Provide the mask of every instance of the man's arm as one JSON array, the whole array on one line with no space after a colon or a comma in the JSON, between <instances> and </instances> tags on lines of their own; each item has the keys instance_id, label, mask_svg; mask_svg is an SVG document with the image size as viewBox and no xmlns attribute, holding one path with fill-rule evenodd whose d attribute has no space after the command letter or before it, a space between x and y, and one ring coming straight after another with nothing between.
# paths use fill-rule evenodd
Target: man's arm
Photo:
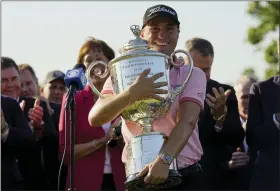
<instances>
[{"instance_id":1,"label":"man's arm","mask_svg":"<svg viewBox=\"0 0 280 191\"><path fill-rule=\"evenodd\" d=\"M228 145L230 145L236 147L242 144L244 137L245 133L243 128L242 127L238 110L238 105L237 100L234 89L230 88L231 89L231 93L228 98L227 103L227 105L228 111L224 121L222 124L222 128L220 132L216 132L217 136L220 137L226 141Z\"/></svg>"},{"instance_id":2,"label":"man's arm","mask_svg":"<svg viewBox=\"0 0 280 191\"><path fill-rule=\"evenodd\" d=\"M127 107L131 104L130 98L128 90L117 95L113 95L112 92L107 94L102 95L102 98L98 99L98 100L92 108L89 114L88 121L89 119L89 123L92 127L95 126L100 126L104 124L108 123L114 119Z\"/></svg>"},{"instance_id":3,"label":"man's arm","mask_svg":"<svg viewBox=\"0 0 280 191\"><path fill-rule=\"evenodd\" d=\"M150 74L150 69L145 69L137 78L131 86L121 93L117 95L113 95L113 87L112 82L110 76L106 81L103 87L101 99L100 98L90 111L88 119L91 126L99 126L110 122L119 116L119 114L123 112L125 108L129 106L136 101L139 100L148 99L146 98L163 99L156 94L165 94L169 91L160 89L159 88L167 85L167 82L160 82L156 83L155 81L164 75L163 73L158 73L149 78L148 77L149 72Z\"/></svg>"},{"instance_id":4,"label":"man's arm","mask_svg":"<svg viewBox=\"0 0 280 191\"><path fill-rule=\"evenodd\" d=\"M204 72L198 68L194 68L192 75L182 94L180 98L180 104L178 116L178 121L176 125L169 136L168 139L161 152L162 154L166 154L170 156L175 157L179 154L186 144L187 143L195 128L196 127L200 112L203 110L205 96L206 88L206 78Z\"/></svg>"},{"instance_id":5,"label":"man's arm","mask_svg":"<svg viewBox=\"0 0 280 191\"><path fill-rule=\"evenodd\" d=\"M172 131L168 139L161 152L170 156L176 157L181 151L184 147L188 141L196 125L201 109L201 107L197 104L193 102L188 101L180 104L179 119L179 120L175 127Z\"/></svg>"},{"instance_id":6,"label":"man's arm","mask_svg":"<svg viewBox=\"0 0 280 191\"><path fill-rule=\"evenodd\" d=\"M35 140L31 130L25 117L24 114L16 101L8 98L2 99L4 98L1 99L2 103L2 106L6 122L7 122L8 126L8 131L5 138L5 144L13 145L16 147L21 147L23 143L31 141L32 142ZM7 102L5 103L2 102Z\"/></svg>"}]
</instances>

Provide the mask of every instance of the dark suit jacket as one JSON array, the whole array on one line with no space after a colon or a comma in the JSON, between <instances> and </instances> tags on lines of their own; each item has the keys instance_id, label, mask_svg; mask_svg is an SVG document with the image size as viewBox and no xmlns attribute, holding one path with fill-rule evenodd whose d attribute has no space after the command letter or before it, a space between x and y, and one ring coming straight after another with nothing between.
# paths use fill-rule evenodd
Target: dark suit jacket
<instances>
[{"instance_id":1,"label":"dark suit jacket","mask_svg":"<svg viewBox=\"0 0 280 191\"><path fill-rule=\"evenodd\" d=\"M20 189L23 179L18 167L17 162L17 158L21 163L20 159L24 153L23 151L27 145L31 144L31 145L35 143L35 140L24 115L16 100L7 97L1 96L1 107L3 111L5 119L9 126L9 133L7 138L5 142L1 141L1 190L15 190Z\"/></svg>"},{"instance_id":2,"label":"dark suit jacket","mask_svg":"<svg viewBox=\"0 0 280 191\"><path fill-rule=\"evenodd\" d=\"M58 173L60 168L61 162L61 161L58 154L59 152L59 140L55 140L57 141L53 142L53 151L54 158L52 172L49 173L53 174L50 176L50 189L57 189L58 183ZM51 103L50 104L51 108L55 111L54 112L52 116L52 120L57 131L58 131L59 126L59 122L61 109L61 104ZM59 182L60 186L60 190L64 190L65 188L67 173L68 167L64 164L63 163L61 169L60 174L60 178Z\"/></svg>"},{"instance_id":3,"label":"dark suit jacket","mask_svg":"<svg viewBox=\"0 0 280 191\"><path fill-rule=\"evenodd\" d=\"M45 190L49 190L49 180L52 173L52 169L54 168L53 164L56 156L55 153L54 142L58 140L58 132L55 128L53 124L51 116L50 116L45 102L41 101L40 105L44 111L43 120L45 125L42 138L33 145L25 152L29 153L25 155L25 162L19 166L21 171L24 178L25 186L28 189ZM24 110L25 117L29 122L28 113L29 109L33 108L35 100L34 98L20 97L19 102L23 100L26 102Z\"/></svg>"},{"instance_id":4,"label":"dark suit jacket","mask_svg":"<svg viewBox=\"0 0 280 191\"><path fill-rule=\"evenodd\" d=\"M227 153L227 147L228 145L236 147L243 143L244 136L245 132L241 125L238 110L237 98L236 98L234 89L230 85L221 84L213 80L209 80L207 83L207 87L206 92L214 96L212 89L214 87L216 88L223 87L225 91L229 89L232 91L227 100L228 112L223 125L223 129L218 133L215 129L215 121L210 111L210 108L206 102L205 103L204 111L201 114L199 120L199 134L204 153L202 157L201 162L203 170L208 176L204 178L210 182L204 184L207 184L205 189L215 189L220 186L220 182L226 169L224 169Z\"/></svg>"},{"instance_id":5,"label":"dark suit jacket","mask_svg":"<svg viewBox=\"0 0 280 191\"><path fill-rule=\"evenodd\" d=\"M269 79L252 85L250 93L249 104L248 118L247 123L246 135L247 143L249 147L258 151L258 154L256 158L255 165L251 187L253 189L273 190L280 189L279 184L279 170L279 143L280 145L279 138L280 132L277 128L273 120L273 114L280 111L280 75Z\"/></svg>"},{"instance_id":6,"label":"dark suit jacket","mask_svg":"<svg viewBox=\"0 0 280 191\"><path fill-rule=\"evenodd\" d=\"M236 152L236 151L238 147L237 147L228 146L227 160L225 164L226 173L224 177L223 184L223 189L226 190L248 190L251 181L252 173L252 164L250 163L242 167L237 168L233 169L229 169L228 164L232 157L232 153ZM243 144L242 143L239 147L240 149L241 147L241 152L245 152ZM249 157L253 157L253 155L251 153L250 148L248 152Z\"/></svg>"}]
</instances>

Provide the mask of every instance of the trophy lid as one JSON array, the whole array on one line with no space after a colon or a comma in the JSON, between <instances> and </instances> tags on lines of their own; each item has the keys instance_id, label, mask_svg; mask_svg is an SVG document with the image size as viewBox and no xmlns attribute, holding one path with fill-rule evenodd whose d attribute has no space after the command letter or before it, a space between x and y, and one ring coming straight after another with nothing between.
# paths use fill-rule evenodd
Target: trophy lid
<instances>
[{"instance_id":1,"label":"trophy lid","mask_svg":"<svg viewBox=\"0 0 280 191\"><path fill-rule=\"evenodd\" d=\"M136 38L131 40L122 47L119 51L120 54L122 54L126 52L127 51L134 49L148 49L148 43L147 41L142 39L143 38L140 38L141 31L139 26L137 25L132 25L130 28L130 29Z\"/></svg>"}]
</instances>

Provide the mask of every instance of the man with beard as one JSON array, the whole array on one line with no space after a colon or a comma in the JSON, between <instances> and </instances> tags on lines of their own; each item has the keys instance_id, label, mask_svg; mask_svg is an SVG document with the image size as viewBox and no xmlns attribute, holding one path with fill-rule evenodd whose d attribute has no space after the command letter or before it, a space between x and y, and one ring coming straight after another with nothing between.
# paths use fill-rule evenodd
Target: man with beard
<instances>
[{"instance_id":1,"label":"man with beard","mask_svg":"<svg viewBox=\"0 0 280 191\"><path fill-rule=\"evenodd\" d=\"M204 153L201 162L203 169L203 189L210 190L224 189L223 186L224 176L228 169L227 152L227 145L237 147L242 144L244 137L244 131L241 125L238 109L237 98L236 98L234 89L228 85L219 83L211 78L211 70L214 57L214 50L212 44L207 40L199 38L194 38L187 41L185 47L187 51L191 53L195 66L203 70L207 78L206 99L205 110L200 114L199 123L199 135ZM185 63L188 63L187 58Z\"/></svg>"}]
</instances>

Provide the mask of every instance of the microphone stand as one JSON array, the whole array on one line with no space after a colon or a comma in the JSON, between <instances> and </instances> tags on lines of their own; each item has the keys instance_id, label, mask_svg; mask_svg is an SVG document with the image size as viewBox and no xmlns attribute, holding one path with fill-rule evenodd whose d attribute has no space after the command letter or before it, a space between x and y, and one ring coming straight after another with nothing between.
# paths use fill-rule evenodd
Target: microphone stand
<instances>
[{"instance_id":1,"label":"microphone stand","mask_svg":"<svg viewBox=\"0 0 280 191\"><path fill-rule=\"evenodd\" d=\"M70 188L68 188L68 191L73 191L77 190L74 188L74 170L75 158L74 154L75 138L75 125L76 121L75 118L76 114L75 109L75 94L71 94L71 93L66 97L68 98L66 102L66 107L65 105L66 111L69 109L70 109ZM75 90L74 91L75 93Z\"/></svg>"},{"instance_id":2,"label":"microphone stand","mask_svg":"<svg viewBox=\"0 0 280 191\"><path fill-rule=\"evenodd\" d=\"M71 147L70 154L70 189L69 187L68 191L75 191L74 184L74 168L75 158L74 154L75 138L75 118L76 114L75 109L75 101L74 97L72 101L71 99L70 112L70 125L71 123L70 140L71 140L70 143Z\"/></svg>"}]
</instances>

